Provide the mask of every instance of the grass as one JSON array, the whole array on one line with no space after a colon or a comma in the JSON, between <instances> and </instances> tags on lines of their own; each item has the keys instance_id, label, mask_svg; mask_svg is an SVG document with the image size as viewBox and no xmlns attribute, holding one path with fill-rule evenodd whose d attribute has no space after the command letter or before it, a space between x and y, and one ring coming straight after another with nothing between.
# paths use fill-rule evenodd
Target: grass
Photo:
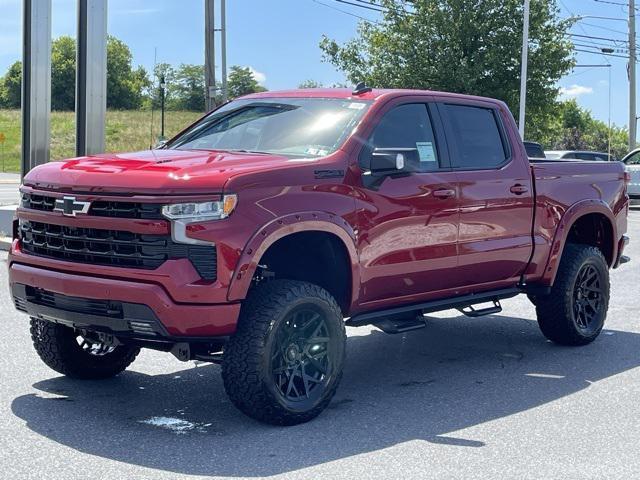
<instances>
[{"instance_id":1,"label":"grass","mask_svg":"<svg viewBox=\"0 0 640 480\"><path fill-rule=\"evenodd\" d=\"M148 149L150 145L155 142L160 131L160 112L154 112L153 125L153 137L151 133L151 111L108 111L106 117L106 152L128 152ZM20 166L21 138L21 110L0 110L0 131L6 138L5 142L0 145L0 167L6 172L19 172ZM51 160L61 160L75 156L75 114L71 112L51 112ZM165 135L168 139L201 116L200 112L176 111L166 112L165 119Z\"/></svg>"}]
</instances>

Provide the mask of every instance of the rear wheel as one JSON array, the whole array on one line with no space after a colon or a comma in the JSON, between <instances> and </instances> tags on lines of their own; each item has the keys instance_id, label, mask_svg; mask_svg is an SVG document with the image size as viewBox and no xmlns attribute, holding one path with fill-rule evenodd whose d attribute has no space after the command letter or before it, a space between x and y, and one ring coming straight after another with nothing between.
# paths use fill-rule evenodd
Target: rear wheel
<instances>
[{"instance_id":1,"label":"rear wheel","mask_svg":"<svg viewBox=\"0 0 640 480\"><path fill-rule=\"evenodd\" d=\"M232 402L246 415L267 423L282 425L292 425L309 421L321 413L331 400L341 380L346 338L343 319L339 307L331 295L319 286L300 281L274 280L258 286L251 293L243 305L237 331L225 347L222 370L225 388Z\"/></svg>"},{"instance_id":2,"label":"rear wheel","mask_svg":"<svg viewBox=\"0 0 640 480\"><path fill-rule=\"evenodd\" d=\"M592 246L569 244L565 247L554 284L549 295L536 295L536 308L539 325L544 335L553 342L564 345L585 345L596 339L604 326L608 307L610 290L608 266L600 250Z\"/></svg>"},{"instance_id":3,"label":"rear wheel","mask_svg":"<svg viewBox=\"0 0 640 480\"><path fill-rule=\"evenodd\" d=\"M73 328L38 319L32 318L30 328L33 343L36 351L44 363L54 370L69 377L83 379L101 379L113 377L127 368L135 359L140 349L123 345L113 346L108 346L81 334Z\"/></svg>"}]
</instances>

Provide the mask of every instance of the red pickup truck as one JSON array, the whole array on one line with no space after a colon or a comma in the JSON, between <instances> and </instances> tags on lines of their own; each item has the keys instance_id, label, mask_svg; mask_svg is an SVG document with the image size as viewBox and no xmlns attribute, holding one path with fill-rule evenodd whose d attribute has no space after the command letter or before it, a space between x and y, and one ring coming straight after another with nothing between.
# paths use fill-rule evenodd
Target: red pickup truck
<instances>
[{"instance_id":1,"label":"red pickup truck","mask_svg":"<svg viewBox=\"0 0 640 480\"><path fill-rule=\"evenodd\" d=\"M360 89L300 90L255 94L231 102L204 116L156 151L98 155L45 164L25 176L9 259L10 285L16 308L31 316L31 333L36 351L48 366L69 377L94 379L115 376L133 362L141 347L171 352L180 359L221 363L224 386L233 403L247 415L273 424L295 424L312 419L328 405L340 381L345 355L345 326L374 325L391 334L425 326L425 313L455 308L472 318L501 311L500 300L526 293L535 306L543 335L561 345L584 345L596 339L604 325L609 299L609 270L623 263L628 211L627 178L622 164L615 162L530 161L506 104L490 99L427 91Z\"/></svg>"}]
</instances>

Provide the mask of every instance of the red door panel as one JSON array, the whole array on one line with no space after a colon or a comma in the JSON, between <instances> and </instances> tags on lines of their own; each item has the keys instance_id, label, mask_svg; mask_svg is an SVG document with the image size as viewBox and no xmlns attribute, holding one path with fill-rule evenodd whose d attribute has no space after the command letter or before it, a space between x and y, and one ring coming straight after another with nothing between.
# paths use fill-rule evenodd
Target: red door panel
<instances>
[{"instance_id":1,"label":"red door panel","mask_svg":"<svg viewBox=\"0 0 640 480\"><path fill-rule=\"evenodd\" d=\"M454 287L456 283L458 221L458 200L456 192L456 176L452 171L416 174L401 178L387 178L377 191L359 189L357 202L358 222L358 245L361 267L361 301L365 303L394 298L420 295L426 292ZM437 191L450 191L455 195L438 196Z\"/></svg>"}]
</instances>

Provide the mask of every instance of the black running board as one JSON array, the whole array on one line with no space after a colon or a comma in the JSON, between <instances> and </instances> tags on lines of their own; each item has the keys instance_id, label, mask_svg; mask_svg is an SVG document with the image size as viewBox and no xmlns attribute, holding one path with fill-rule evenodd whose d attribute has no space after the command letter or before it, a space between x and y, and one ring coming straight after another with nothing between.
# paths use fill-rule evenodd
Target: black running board
<instances>
[{"instance_id":1,"label":"black running board","mask_svg":"<svg viewBox=\"0 0 640 480\"><path fill-rule=\"evenodd\" d=\"M426 326L426 318L419 311L414 318L396 319L392 317L385 318L377 321L374 325L385 333L392 334L398 334L427 327Z\"/></svg>"},{"instance_id":2,"label":"black running board","mask_svg":"<svg viewBox=\"0 0 640 480\"><path fill-rule=\"evenodd\" d=\"M363 326L381 322L382 319L395 315L404 314L413 312L425 314L452 309L456 309L461 310L468 309L472 306L486 302L494 302L494 306L487 309L476 310L472 312L469 310L461 312L468 316L477 316L500 312L499 300L504 299L511 298L523 292L518 288L505 289L484 292L438 300L377 311L358 314L350 318L346 321L346 325L354 327Z\"/></svg>"}]
</instances>

